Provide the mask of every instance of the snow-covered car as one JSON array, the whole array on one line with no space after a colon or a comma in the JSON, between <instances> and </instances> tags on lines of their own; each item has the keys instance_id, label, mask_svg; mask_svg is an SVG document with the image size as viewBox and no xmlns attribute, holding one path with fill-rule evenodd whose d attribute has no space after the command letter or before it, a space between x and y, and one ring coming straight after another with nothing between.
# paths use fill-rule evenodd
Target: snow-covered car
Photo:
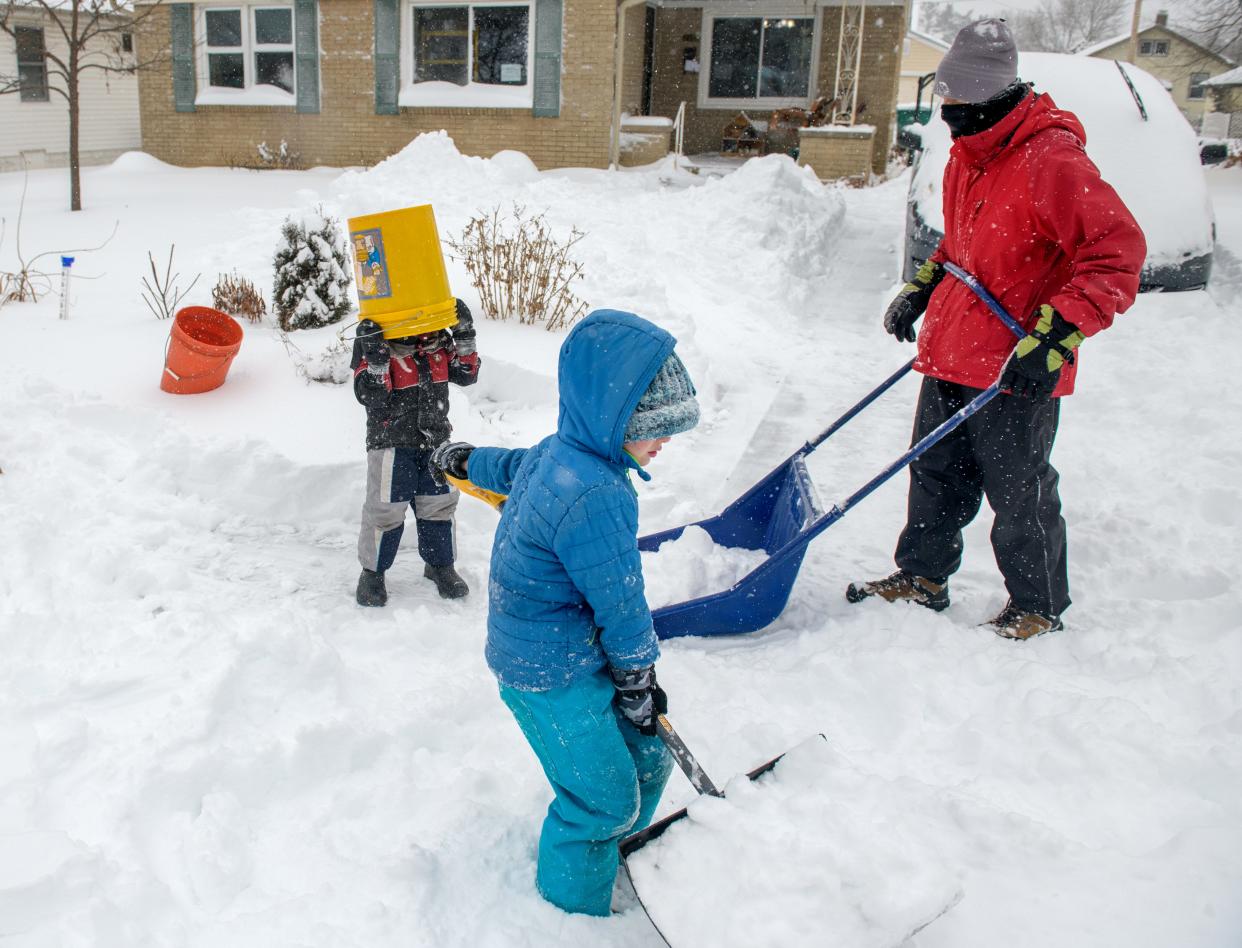
<instances>
[{"instance_id":1,"label":"snow-covered car","mask_svg":"<svg viewBox=\"0 0 1242 948\"><path fill-rule=\"evenodd\" d=\"M1087 131L1087 153L1130 209L1145 233L1149 252L1141 276L1141 291L1173 291L1205 288L1210 275L1215 234L1212 208L1200 162L1197 137L1160 81L1138 67L1101 59L1060 54L1023 52L1019 55L1018 75L1033 84L1037 92L1047 92L1060 107L1076 113ZM903 275L907 281L937 246L943 234L942 179L952 140L937 108L930 122L920 130L921 148L911 180L908 198Z\"/></svg>"}]
</instances>

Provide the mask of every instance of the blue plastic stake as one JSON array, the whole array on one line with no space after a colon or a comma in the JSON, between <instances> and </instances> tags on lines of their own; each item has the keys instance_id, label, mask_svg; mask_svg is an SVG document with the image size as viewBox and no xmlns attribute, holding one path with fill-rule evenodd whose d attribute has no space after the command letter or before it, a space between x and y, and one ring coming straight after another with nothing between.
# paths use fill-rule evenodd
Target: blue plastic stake
<instances>
[{"instance_id":1,"label":"blue plastic stake","mask_svg":"<svg viewBox=\"0 0 1242 948\"><path fill-rule=\"evenodd\" d=\"M61 296L60 302L59 317L63 321L68 318L69 298L70 271L75 259L73 256L65 256L61 255L62 267Z\"/></svg>"}]
</instances>

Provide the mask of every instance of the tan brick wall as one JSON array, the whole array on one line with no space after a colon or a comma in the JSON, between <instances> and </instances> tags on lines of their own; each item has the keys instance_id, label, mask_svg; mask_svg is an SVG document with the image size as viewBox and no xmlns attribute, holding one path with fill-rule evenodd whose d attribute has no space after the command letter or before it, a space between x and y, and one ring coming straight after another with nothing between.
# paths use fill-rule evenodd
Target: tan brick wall
<instances>
[{"instance_id":1,"label":"tan brick wall","mask_svg":"<svg viewBox=\"0 0 1242 948\"><path fill-rule=\"evenodd\" d=\"M654 129L642 126L629 126L622 124L623 139L621 144L620 165L628 167L650 164L666 156L670 150L671 128Z\"/></svg>"},{"instance_id":2,"label":"tan brick wall","mask_svg":"<svg viewBox=\"0 0 1242 948\"><path fill-rule=\"evenodd\" d=\"M699 75L683 72L683 49L688 45L698 46L701 69L708 69L708 50L702 45L702 9L659 9L656 14L652 114L674 118L680 102L687 102L685 146L687 153L719 151L722 129L736 113L736 109L700 109L697 105ZM906 8L902 5L868 6L859 101L864 108L858 122L877 126L872 146L872 170L883 173L892 142L897 89L900 76L900 60L905 32ZM817 94L831 94L834 88L841 7L820 8L822 44L816 82ZM771 112L765 106L746 111L752 119L767 120Z\"/></svg>"},{"instance_id":3,"label":"tan brick wall","mask_svg":"<svg viewBox=\"0 0 1242 948\"><path fill-rule=\"evenodd\" d=\"M885 171L895 132L896 100L900 76L900 63L907 19L905 6L877 6L867 5L858 95L859 112L856 123L874 125L876 130L872 145L872 171L880 175ZM829 7L824 9L823 40L820 52L819 89L830 96L834 88L841 21L841 7Z\"/></svg>"},{"instance_id":4,"label":"tan brick wall","mask_svg":"<svg viewBox=\"0 0 1242 948\"><path fill-rule=\"evenodd\" d=\"M811 167L820 179L827 181L844 179L865 180L871 170L873 146L873 133L865 130L851 133L837 134L816 133L814 129L801 131L799 135L799 151L798 164Z\"/></svg>"},{"instance_id":5,"label":"tan brick wall","mask_svg":"<svg viewBox=\"0 0 1242 948\"><path fill-rule=\"evenodd\" d=\"M614 0L566 0L563 26L562 105L560 118L534 118L529 109L402 108L399 115L374 114L373 9L371 0L319 0L321 113L300 114L290 107L200 106L193 114L174 111L170 63L140 75L139 88L144 150L165 161L186 166L226 164L235 157L253 158L256 143L287 141L306 163L336 166L374 163L400 150L421 132L446 129L464 154L488 156L504 148L525 151L540 168L572 166L606 167L608 163L615 25ZM161 6L145 21L136 42L142 57L169 48L169 8ZM403 56L410 45L402 43Z\"/></svg>"}]
</instances>

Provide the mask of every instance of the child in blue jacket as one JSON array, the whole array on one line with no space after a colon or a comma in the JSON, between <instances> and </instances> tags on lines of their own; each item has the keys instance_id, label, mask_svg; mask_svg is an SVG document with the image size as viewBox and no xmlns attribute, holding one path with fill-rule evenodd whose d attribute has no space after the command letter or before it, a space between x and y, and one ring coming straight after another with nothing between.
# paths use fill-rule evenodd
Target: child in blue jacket
<instances>
[{"instance_id":1,"label":"child in blue jacket","mask_svg":"<svg viewBox=\"0 0 1242 948\"><path fill-rule=\"evenodd\" d=\"M695 390L667 332L633 314L602 309L589 315L565 338L559 357L559 419L557 432L529 449L474 448L461 442L443 445L432 454L431 465L507 497L492 549L486 658L500 685L500 694L540 761L555 794L544 821L539 846L537 888L547 900L569 912L608 916L619 860L617 840L649 824L673 764L656 733L656 715L668 706L653 669L659 650L646 600L637 537L637 495L629 474L651 479L643 469L672 435L694 428L700 418Z\"/></svg>"}]
</instances>

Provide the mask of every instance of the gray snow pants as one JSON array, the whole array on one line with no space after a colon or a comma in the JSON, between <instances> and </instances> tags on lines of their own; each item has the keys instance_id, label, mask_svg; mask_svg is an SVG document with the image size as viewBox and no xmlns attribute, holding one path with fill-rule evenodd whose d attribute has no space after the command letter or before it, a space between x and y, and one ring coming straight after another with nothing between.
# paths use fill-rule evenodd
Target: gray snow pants
<instances>
[{"instance_id":1,"label":"gray snow pants","mask_svg":"<svg viewBox=\"0 0 1242 948\"><path fill-rule=\"evenodd\" d=\"M363 568L383 573L393 565L404 530L406 508L413 504L420 557L430 565L451 565L455 560L455 534L454 513L460 493L450 485L438 483L432 476L429 465L430 450L399 447L367 451L367 483L358 544L358 557Z\"/></svg>"}]
</instances>

